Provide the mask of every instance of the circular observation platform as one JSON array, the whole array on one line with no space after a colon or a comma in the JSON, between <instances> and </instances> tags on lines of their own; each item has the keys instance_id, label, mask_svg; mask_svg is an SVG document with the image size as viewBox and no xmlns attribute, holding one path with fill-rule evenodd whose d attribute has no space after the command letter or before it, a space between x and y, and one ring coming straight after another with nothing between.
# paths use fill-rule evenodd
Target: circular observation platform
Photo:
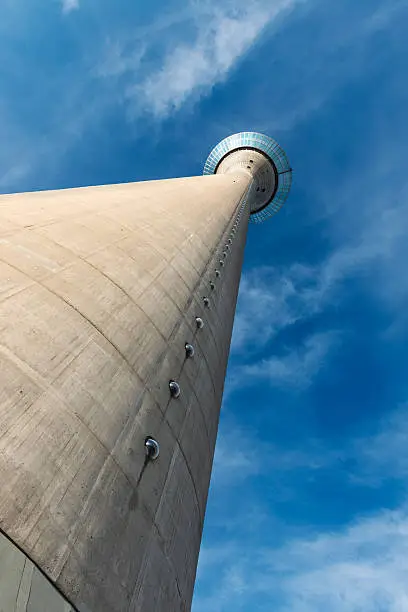
<instances>
[{"instance_id":1,"label":"circular observation platform","mask_svg":"<svg viewBox=\"0 0 408 612\"><path fill-rule=\"evenodd\" d=\"M214 147L205 163L203 175L243 172L251 176L252 182L249 200L251 209L250 222L255 223L263 222L280 210L288 196L292 179L292 170L285 152L274 139L256 132L242 132L227 137Z\"/></svg>"}]
</instances>

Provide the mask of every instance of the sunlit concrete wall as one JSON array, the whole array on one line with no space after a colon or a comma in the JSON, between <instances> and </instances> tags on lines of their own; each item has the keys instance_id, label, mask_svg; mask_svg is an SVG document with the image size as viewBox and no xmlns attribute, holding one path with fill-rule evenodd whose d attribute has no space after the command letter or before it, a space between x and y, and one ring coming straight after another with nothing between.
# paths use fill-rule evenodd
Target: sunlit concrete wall
<instances>
[{"instance_id":1,"label":"sunlit concrete wall","mask_svg":"<svg viewBox=\"0 0 408 612\"><path fill-rule=\"evenodd\" d=\"M75 608L83 612L188 611L190 607L205 509L248 220L247 206L240 212L250 179L244 173L14 195L0 197L0 526L58 586ZM146 464L144 442L148 434L159 440L161 451L158 460ZM181 397L171 399L168 384L174 378L181 386ZM191 342L196 348L194 359L185 359L184 342ZM197 329L195 316L203 317L205 328ZM204 295L210 299L208 309L203 302Z\"/></svg>"}]
</instances>

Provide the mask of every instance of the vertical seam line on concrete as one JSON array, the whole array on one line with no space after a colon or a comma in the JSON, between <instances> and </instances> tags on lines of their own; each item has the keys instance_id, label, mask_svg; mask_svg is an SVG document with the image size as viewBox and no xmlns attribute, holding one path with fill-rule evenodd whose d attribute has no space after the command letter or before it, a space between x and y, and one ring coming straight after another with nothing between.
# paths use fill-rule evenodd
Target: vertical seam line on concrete
<instances>
[{"instance_id":1,"label":"vertical seam line on concrete","mask_svg":"<svg viewBox=\"0 0 408 612\"><path fill-rule=\"evenodd\" d=\"M23 568L21 572L18 588L16 594L16 595L14 606L16 610L21 587L22 582L26 565L27 558L24 555L24 561Z\"/></svg>"},{"instance_id":2,"label":"vertical seam line on concrete","mask_svg":"<svg viewBox=\"0 0 408 612\"><path fill-rule=\"evenodd\" d=\"M29 560L44 578L48 584L50 584L56 590L66 603L72 607L75 612L79 612L75 605L70 601L57 584L53 582L41 568L22 547L9 536L0 526L0 534L14 546L23 555L25 559L25 564L27 559ZM30 591L28 599L29 600L31 592L31 583L30 585Z\"/></svg>"}]
</instances>

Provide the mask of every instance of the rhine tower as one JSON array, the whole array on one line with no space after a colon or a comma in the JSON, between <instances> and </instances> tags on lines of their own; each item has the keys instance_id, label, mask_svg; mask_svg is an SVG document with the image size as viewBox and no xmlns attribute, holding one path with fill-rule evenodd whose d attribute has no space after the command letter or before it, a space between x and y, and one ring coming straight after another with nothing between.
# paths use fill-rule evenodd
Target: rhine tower
<instances>
[{"instance_id":1,"label":"rhine tower","mask_svg":"<svg viewBox=\"0 0 408 612\"><path fill-rule=\"evenodd\" d=\"M227 137L213 149L205 165L204 176L0 196L0 609L4 612L186 612L190 609L203 524L248 222L260 223L278 211L286 199L291 183L291 169L285 154L275 141L261 134L246 132Z\"/></svg>"}]
</instances>

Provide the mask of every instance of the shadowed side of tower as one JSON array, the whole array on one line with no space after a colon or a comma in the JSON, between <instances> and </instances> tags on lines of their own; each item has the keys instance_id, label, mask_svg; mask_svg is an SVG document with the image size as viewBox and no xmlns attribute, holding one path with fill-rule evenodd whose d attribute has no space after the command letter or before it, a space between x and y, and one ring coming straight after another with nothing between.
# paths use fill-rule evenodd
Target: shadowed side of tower
<instances>
[{"instance_id":1,"label":"shadowed side of tower","mask_svg":"<svg viewBox=\"0 0 408 612\"><path fill-rule=\"evenodd\" d=\"M277 188L277 174L266 177L265 156L248 161L244 153L230 150L212 176L12 195L0 197L0 477L0 610L78 610L86 612L174 611L190 609L237 294L250 211ZM147 455L146 438L158 443L159 455Z\"/></svg>"}]
</instances>

